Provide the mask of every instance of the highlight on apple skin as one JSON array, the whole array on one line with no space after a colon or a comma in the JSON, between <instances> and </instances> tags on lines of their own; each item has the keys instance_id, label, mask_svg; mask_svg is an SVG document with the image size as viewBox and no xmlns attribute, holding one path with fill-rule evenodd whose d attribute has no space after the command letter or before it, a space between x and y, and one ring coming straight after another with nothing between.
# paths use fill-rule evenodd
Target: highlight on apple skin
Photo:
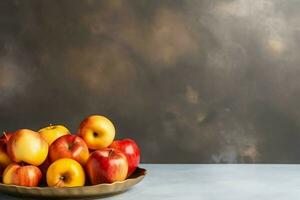
<instances>
[{"instance_id":1,"label":"highlight on apple skin","mask_svg":"<svg viewBox=\"0 0 300 200\"><path fill-rule=\"evenodd\" d=\"M117 149L120 151L126 156L128 163L128 173L127 177L128 177L135 171L138 166L140 162L140 150L138 146L134 140L127 138L125 139L112 141L114 142L108 147Z\"/></svg>"},{"instance_id":2,"label":"highlight on apple skin","mask_svg":"<svg viewBox=\"0 0 300 200\"><path fill-rule=\"evenodd\" d=\"M112 183L118 181L122 181L126 179L128 171L128 165L127 160L124 154L118 150L117 149L109 148L104 148L106 149L97 150L92 153L89 158L85 166L87 174L91 183L91 184Z\"/></svg>"},{"instance_id":3,"label":"highlight on apple skin","mask_svg":"<svg viewBox=\"0 0 300 200\"><path fill-rule=\"evenodd\" d=\"M86 144L82 138L78 136L74 135L64 135L59 138L52 143L49 148L49 154L50 162L53 162L61 158L71 158L79 162L80 164L85 165L86 162L89 156L89 150Z\"/></svg>"},{"instance_id":4,"label":"highlight on apple skin","mask_svg":"<svg viewBox=\"0 0 300 200\"><path fill-rule=\"evenodd\" d=\"M33 165L30 165L22 166L16 163L12 163L6 167L3 173L3 183L6 184L33 187L38 186L41 180L42 176L42 174L39 168Z\"/></svg>"},{"instance_id":5,"label":"highlight on apple skin","mask_svg":"<svg viewBox=\"0 0 300 200\"><path fill-rule=\"evenodd\" d=\"M95 150L108 147L113 141L115 136L115 128L112 122L107 118L103 116L99 115L91 115L83 120L80 125L78 132L79 136L83 138L87 144L88 148Z\"/></svg>"},{"instance_id":6,"label":"highlight on apple skin","mask_svg":"<svg viewBox=\"0 0 300 200\"><path fill-rule=\"evenodd\" d=\"M59 187L68 187L83 186L85 183L85 173L83 167L76 161L72 159L68 158L63 158L57 160L50 165L47 171L46 178L48 186Z\"/></svg>"},{"instance_id":7,"label":"highlight on apple skin","mask_svg":"<svg viewBox=\"0 0 300 200\"><path fill-rule=\"evenodd\" d=\"M24 162L33 165L37 166L43 163L47 157L48 153L48 145L46 141L40 136L40 134L34 131L27 129L20 129L15 132L13 136L9 139L7 146L7 152L11 159L15 162Z\"/></svg>"}]
</instances>

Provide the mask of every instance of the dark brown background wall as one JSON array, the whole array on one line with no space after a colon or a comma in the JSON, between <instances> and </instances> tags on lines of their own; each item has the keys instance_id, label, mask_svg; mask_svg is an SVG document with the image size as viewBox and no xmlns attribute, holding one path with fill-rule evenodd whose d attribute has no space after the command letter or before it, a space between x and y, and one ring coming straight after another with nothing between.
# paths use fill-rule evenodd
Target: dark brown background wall
<instances>
[{"instance_id":1,"label":"dark brown background wall","mask_svg":"<svg viewBox=\"0 0 300 200\"><path fill-rule=\"evenodd\" d=\"M0 130L13 130L24 127L36 130L49 124L63 123L75 133L79 123L85 116L96 113L108 116L116 125L118 138L129 137L134 138L141 145L143 162L173 162L226 163L247 162L270 163L300 163L300 13L300 1L294 0L201 0L191 0L183 1L175 0L95 1L62 0L12 1L1 0L0 5Z\"/></svg>"}]
</instances>

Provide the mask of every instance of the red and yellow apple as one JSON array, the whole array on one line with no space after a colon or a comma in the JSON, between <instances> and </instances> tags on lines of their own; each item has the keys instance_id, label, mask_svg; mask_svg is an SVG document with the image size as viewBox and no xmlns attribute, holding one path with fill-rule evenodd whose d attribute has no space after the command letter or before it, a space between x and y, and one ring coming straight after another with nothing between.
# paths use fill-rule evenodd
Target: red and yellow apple
<instances>
[{"instance_id":1,"label":"red and yellow apple","mask_svg":"<svg viewBox=\"0 0 300 200\"><path fill-rule=\"evenodd\" d=\"M12 161L9 157L6 150L6 145L0 143L0 176L1 176L3 171L8 165L12 163Z\"/></svg>"},{"instance_id":2,"label":"red and yellow apple","mask_svg":"<svg viewBox=\"0 0 300 200\"><path fill-rule=\"evenodd\" d=\"M9 157L7 153L7 143L12 135L14 134L12 133L6 133L4 132L0 139L0 174L1 176L3 172L6 167L11 163L12 163L12 161Z\"/></svg>"},{"instance_id":3,"label":"red and yellow apple","mask_svg":"<svg viewBox=\"0 0 300 200\"><path fill-rule=\"evenodd\" d=\"M50 126L43 128L38 131L44 139L45 139L49 146L58 138L64 135L66 135L70 134L69 130L65 127L61 125L50 125Z\"/></svg>"},{"instance_id":4,"label":"red and yellow apple","mask_svg":"<svg viewBox=\"0 0 300 200\"><path fill-rule=\"evenodd\" d=\"M85 183L85 173L83 167L76 161L72 159L68 158L63 158L58 160L57 160L50 165L47 171L46 177L48 186L61 187L68 187L83 186Z\"/></svg>"},{"instance_id":5,"label":"red and yellow apple","mask_svg":"<svg viewBox=\"0 0 300 200\"><path fill-rule=\"evenodd\" d=\"M109 148L104 148L106 149L97 150L91 154L85 166L87 174L91 183L92 184L111 183L117 181L122 181L126 179L128 170L128 165L127 160L124 154L118 150L117 149Z\"/></svg>"},{"instance_id":6,"label":"red and yellow apple","mask_svg":"<svg viewBox=\"0 0 300 200\"><path fill-rule=\"evenodd\" d=\"M85 165L86 162L89 156L89 151L87 146L85 142L81 137L74 135L64 135L59 138L52 143L49 148L49 157L51 162L53 162L61 158L71 158L79 162L80 164Z\"/></svg>"},{"instance_id":7,"label":"red and yellow apple","mask_svg":"<svg viewBox=\"0 0 300 200\"><path fill-rule=\"evenodd\" d=\"M126 156L128 163L128 177L133 173L139 164L140 162L140 150L138 146L134 140L130 139L126 138L128 139L118 140L116 140L108 147L117 149L120 151Z\"/></svg>"},{"instance_id":8,"label":"red and yellow apple","mask_svg":"<svg viewBox=\"0 0 300 200\"><path fill-rule=\"evenodd\" d=\"M113 141L115 136L115 128L113 124L110 120L103 116L97 115L92 115L83 120L80 125L78 132L79 136L81 136L87 144L88 148L93 149L99 149L108 147Z\"/></svg>"},{"instance_id":9,"label":"red and yellow apple","mask_svg":"<svg viewBox=\"0 0 300 200\"><path fill-rule=\"evenodd\" d=\"M24 162L33 165L37 166L43 163L47 157L48 153L48 145L46 141L40 136L40 134L34 131L27 129L21 129L17 131L16 131L13 136L9 139L7 146L7 152L12 161L17 162Z\"/></svg>"},{"instance_id":10,"label":"red and yellow apple","mask_svg":"<svg viewBox=\"0 0 300 200\"><path fill-rule=\"evenodd\" d=\"M16 163L12 163L6 167L3 173L3 183L5 184L25 186L32 187L38 186L39 183L42 177L42 174L39 168L33 165L30 165L22 166Z\"/></svg>"}]
</instances>

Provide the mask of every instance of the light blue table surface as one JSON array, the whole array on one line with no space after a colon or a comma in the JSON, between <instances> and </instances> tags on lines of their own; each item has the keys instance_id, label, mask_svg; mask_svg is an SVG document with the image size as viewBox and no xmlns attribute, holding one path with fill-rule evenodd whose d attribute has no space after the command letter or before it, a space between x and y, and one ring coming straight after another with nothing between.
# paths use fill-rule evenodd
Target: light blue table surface
<instances>
[{"instance_id":1,"label":"light blue table surface","mask_svg":"<svg viewBox=\"0 0 300 200\"><path fill-rule=\"evenodd\" d=\"M278 165L274 164L270 165L246 164L187 164L143 164L140 166L147 169L148 173L144 180L134 187L124 193L119 194L115 196L103 198L109 200L154 200L158 199L171 200L199 200L203 199L208 200L243 200L247 199L255 200L259 199L264 200L292 200L300 199L300 165ZM15 200L20 199L1 195L0 199Z\"/></svg>"}]
</instances>

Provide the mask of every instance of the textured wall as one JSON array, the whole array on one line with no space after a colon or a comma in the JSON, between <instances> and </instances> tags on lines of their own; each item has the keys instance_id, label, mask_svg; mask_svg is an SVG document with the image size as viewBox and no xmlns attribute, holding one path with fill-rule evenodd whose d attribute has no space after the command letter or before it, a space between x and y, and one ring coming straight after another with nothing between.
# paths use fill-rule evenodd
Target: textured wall
<instances>
[{"instance_id":1,"label":"textured wall","mask_svg":"<svg viewBox=\"0 0 300 200\"><path fill-rule=\"evenodd\" d=\"M84 1L70 0L2 1L0 4L0 130L13 130L23 127L37 129L51 123L63 123L75 133L79 123L85 116L95 113L104 114L113 120L117 127L118 137L131 137L137 140L142 149L143 162L175 162L228 163L245 162L300 163L300 13L300 0L199 0L175 1L146 0L124 1L120 0L104 1L88 0Z\"/></svg>"}]
</instances>

